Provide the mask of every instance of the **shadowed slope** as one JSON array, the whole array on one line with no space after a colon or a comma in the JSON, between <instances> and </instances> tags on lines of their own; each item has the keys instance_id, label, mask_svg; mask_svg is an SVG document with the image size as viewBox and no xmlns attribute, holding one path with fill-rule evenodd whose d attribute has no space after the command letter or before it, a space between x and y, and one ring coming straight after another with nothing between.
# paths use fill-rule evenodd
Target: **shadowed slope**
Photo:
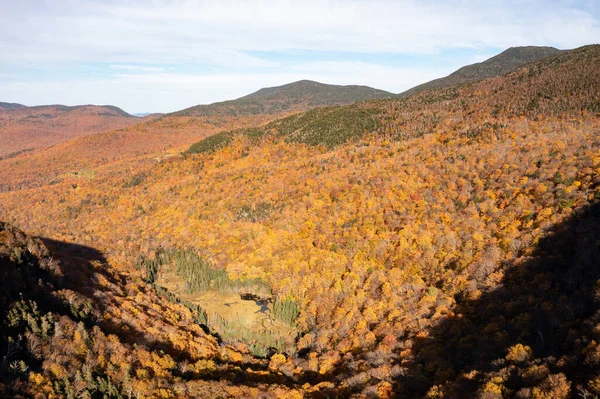
<instances>
[{"instance_id":1,"label":"shadowed slope","mask_svg":"<svg viewBox=\"0 0 600 399\"><path fill-rule=\"evenodd\" d=\"M280 375L268 375L268 361L253 359L231 347L219 344L196 324L187 309L180 305L167 302L146 286L133 281L129 276L110 269L102 253L91 247L44 238L34 239L4 223L0 222L0 372L0 396L17 398L34 397L206 397L230 397L236 392L250 396L266 392L265 383L286 397L290 390L278 384L304 384Z\"/></svg>"},{"instance_id":2,"label":"shadowed slope","mask_svg":"<svg viewBox=\"0 0 600 399\"><path fill-rule=\"evenodd\" d=\"M526 398L533 391L538 393L533 397L573 398L584 392L597 393L598 389L587 385L597 377L600 360L597 341L600 324L600 290L598 284L600 276L600 203L574 210L572 217L550 228L536 246L523 249L523 254L512 262L500 266L504 277L498 286L475 299L459 296L452 315L444 319L425 336L416 340L414 369L419 371L399 381L409 396L421 396L436 383L443 390L445 398L460 398L464 392L479 393L485 397L514 397L518 393Z\"/></svg>"}]
</instances>

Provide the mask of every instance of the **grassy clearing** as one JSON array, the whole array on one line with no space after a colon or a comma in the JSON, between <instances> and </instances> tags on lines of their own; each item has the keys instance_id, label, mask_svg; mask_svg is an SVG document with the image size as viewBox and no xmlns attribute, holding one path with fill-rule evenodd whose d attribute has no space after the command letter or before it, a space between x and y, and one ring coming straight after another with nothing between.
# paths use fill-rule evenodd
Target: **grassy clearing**
<instances>
[{"instance_id":1,"label":"grassy clearing","mask_svg":"<svg viewBox=\"0 0 600 399\"><path fill-rule=\"evenodd\" d=\"M213 268L212 264L190 249L162 249L157 251L154 258L143 258L138 264L138 269L145 269L146 273L146 281L150 283L154 283L163 267L167 265L171 266L168 271L175 270L178 276L182 278L184 282L183 290L187 293L199 293L207 291L215 291L223 293L229 293L250 292L258 296L271 297L271 290L267 283L258 278L242 280L231 280L224 269Z\"/></svg>"},{"instance_id":2,"label":"grassy clearing","mask_svg":"<svg viewBox=\"0 0 600 399\"><path fill-rule=\"evenodd\" d=\"M267 309L253 300L242 300L239 294L210 291L191 293L185 291L185 281L174 272L163 271L155 282L156 286L168 293L167 297L172 296L192 310L198 323L208 326L210 330L216 333L226 342L244 342L253 355L263 357L267 355L272 348L279 352L295 353L295 339L297 335L297 331L295 327L276 317L273 311L273 304L268 304Z\"/></svg>"},{"instance_id":3,"label":"grassy clearing","mask_svg":"<svg viewBox=\"0 0 600 399\"><path fill-rule=\"evenodd\" d=\"M295 353L295 340L298 334L294 321L300 313L296 303L290 299L276 300L273 304L267 301L243 300L241 295L250 293L252 298L270 298L271 290L265 282L259 279L241 281L231 280L223 269L213 269L211 264L191 250L174 250L159 250L153 259L145 258L138 263L138 268L145 270L145 280L154 286L159 294L174 302L181 303L191 310L197 323L208 326L211 331L218 334L224 342L241 342L247 344L249 352L256 356L264 357L274 350L278 352Z\"/></svg>"}]
</instances>

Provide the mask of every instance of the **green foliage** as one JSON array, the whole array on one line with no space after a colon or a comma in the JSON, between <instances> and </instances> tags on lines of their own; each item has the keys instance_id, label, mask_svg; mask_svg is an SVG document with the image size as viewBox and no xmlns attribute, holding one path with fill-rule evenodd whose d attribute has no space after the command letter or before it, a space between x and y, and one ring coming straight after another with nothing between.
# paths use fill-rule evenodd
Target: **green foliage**
<instances>
[{"instance_id":1,"label":"green foliage","mask_svg":"<svg viewBox=\"0 0 600 399\"><path fill-rule=\"evenodd\" d=\"M208 317L206 311L198 304L193 303L188 301L182 303L191 310L194 315L194 321L198 324L203 325L207 325L208 323Z\"/></svg>"},{"instance_id":2,"label":"green foliage","mask_svg":"<svg viewBox=\"0 0 600 399\"><path fill-rule=\"evenodd\" d=\"M209 316L208 321L208 325L218 331L222 339L228 342L242 342L246 343L251 354L260 357L266 357L271 348L277 350L277 352L283 352L294 353L294 346L286 346L284 339L269 329L249 329L244 316L239 314L234 315L226 318L214 313Z\"/></svg>"},{"instance_id":3,"label":"green foliage","mask_svg":"<svg viewBox=\"0 0 600 399\"><path fill-rule=\"evenodd\" d=\"M250 352L255 356L264 357L273 349L281 352L294 353L294 347L286 344L286 340L277 333L271 330L266 325L259 329L249 329L246 316L240 314L224 317L216 313L209 314L198 304L188 301L181 302L180 298L175 294L156 284L162 268L168 266L174 267L178 275L185 280L185 290L189 293L195 293L209 291L245 293L255 296L269 296L271 291L269 286L260 279L250 279L243 281L230 279L225 270L213 268L210 262L201 257L197 252L191 249L162 249L157 251L153 259L143 258L138 261L137 268L145 270L146 274L145 280L153 286L158 294L175 303L180 303L190 309L197 324L209 326L211 330L217 332L222 339L228 342L243 342L247 344ZM293 327L300 312L296 302L291 299L276 299L273 308L273 314L275 318ZM269 319L268 323L273 322Z\"/></svg>"},{"instance_id":4,"label":"green foliage","mask_svg":"<svg viewBox=\"0 0 600 399\"><path fill-rule=\"evenodd\" d=\"M5 321L5 325L10 329L20 330L24 327L32 332L37 336L43 338L47 338L53 333L54 319L51 313L42 314L39 310L37 303L31 300L27 300L22 298L14 304L7 314Z\"/></svg>"},{"instance_id":5,"label":"green foliage","mask_svg":"<svg viewBox=\"0 0 600 399\"><path fill-rule=\"evenodd\" d=\"M139 185L144 181L146 177L145 173L140 173L131 177L131 179L124 184L123 187L125 188L134 187Z\"/></svg>"},{"instance_id":6,"label":"green foliage","mask_svg":"<svg viewBox=\"0 0 600 399\"><path fill-rule=\"evenodd\" d=\"M295 321L298 317L300 313L299 309L296 303L293 299L288 298L284 299L277 298L274 303L273 307L273 311L274 317L286 323L291 326L295 326Z\"/></svg>"},{"instance_id":7,"label":"green foliage","mask_svg":"<svg viewBox=\"0 0 600 399\"><path fill-rule=\"evenodd\" d=\"M376 132L381 126L380 117L384 110L378 108L368 108L358 104L344 107L329 107L313 109L303 113L290 116L270 123L262 127L245 129L221 133L214 135L192 145L187 153L195 153L212 152L227 145L237 136L246 137L251 143L258 144L262 138L270 138L283 139L288 142L295 143L302 143L314 146L324 146L329 149L334 148L349 141L357 140L367 134Z\"/></svg>"},{"instance_id":8,"label":"green foliage","mask_svg":"<svg viewBox=\"0 0 600 399\"><path fill-rule=\"evenodd\" d=\"M192 154L195 153L208 153L213 152L228 145L232 141L233 135L231 132L223 132L208 137L194 144L189 148L187 152Z\"/></svg>"},{"instance_id":9,"label":"green foliage","mask_svg":"<svg viewBox=\"0 0 600 399\"><path fill-rule=\"evenodd\" d=\"M346 86L330 85L304 80L277 87L264 88L256 92L238 99L206 105L199 105L174 113L174 115L181 116L209 117L228 116L245 116L263 114L272 114L295 111L313 107L347 104L375 99L395 97L392 93L363 86Z\"/></svg>"},{"instance_id":10,"label":"green foliage","mask_svg":"<svg viewBox=\"0 0 600 399\"><path fill-rule=\"evenodd\" d=\"M517 47L511 48L483 62L465 66L446 77L434 80L417 86L400 94L400 96L405 97L417 94L426 91L433 91L452 86L464 84L502 75L518 69L527 63L560 54L560 50L549 47L526 46L528 47ZM535 76L532 72L530 76Z\"/></svg>"},{"instance_id":11,"label":"green foliage","mask_svg":"<svg viewBox=\"0 0 600 399\"><path fill-rule=\"evenodd\" d=\"M142 269L146 271L145 281L149 283L155 283L161 268L165 265L173 265L177 274L184 279L186 285L185 290L189 293L194 293L203 292L211 290L224 293L231 292L238 292L242 291L265 295L270 292L270 287L262 280L258 278L242 280L231 280L224 269L214 268L211 263L203 258L193 249L162 249L158 251L153 259L143 258L138 262L137 268Z\"/></svg>"},{"instance_id":12,"label":"green foliage","mask_svg":"<svg viewBox=\"0 0 600 399\"><path fill-rule=\"evenodd\" d=\"M154 283L158 277L158 272L161 265L161 261L158 256L154 258L142 257L141 256L136 264L136 269L141 270L145 272L144 281L150 284Z\"/></svg>"}]
</instances>

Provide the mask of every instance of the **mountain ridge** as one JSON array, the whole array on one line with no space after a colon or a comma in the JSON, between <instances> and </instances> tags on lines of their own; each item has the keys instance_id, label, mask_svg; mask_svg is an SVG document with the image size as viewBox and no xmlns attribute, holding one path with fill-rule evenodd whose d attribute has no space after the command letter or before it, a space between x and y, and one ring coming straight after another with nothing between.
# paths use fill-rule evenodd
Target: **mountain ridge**
<instances>
[{"instance_id":1,"label":"mountain ridge","mask_svg":"<svg viewBox=\"0 0 600 399\"><path fill-rule=\"evenodd\" d=\"M0 193L0 218L41 238L52 256L59 257L55 274L61 280L37 291L60 301L53 310L50 302L15 293L0 308L10 310L8 337L24 337L22 357L12 357L10 380L0 380L0 397L20 387L25 397L74 396L78 393L172 397L258 397L304 397L459 398L464 397L575 398L578 393L599 394L600 268L600 161L597 136L600 126L600 46L587 46L528 64L510 73L471 84L448 87L414 96L311 109L261 125L213 136L224 141L199 153L150 162L145 169L129 164L112 165L104 172L71 173L35 189ZM36 275L36 245L0 225L0 251L4 240L7 277L0 279L9 293L22 274L33 287L45 281ZM253 329L250 316L261 315L255 296L274 318ZM246 300L257 312L236 313L233 309ZM287 348L276 332L286 331L295 343ZM8 352L10 339L2 340L0 357ZM195 118L182 117L174 132ZM284 314L290 329L278 329Z\"/></svg>"},{"instance_id":2,"label":"mountain ridge","mask_svg":"<svg viewBox=\"0 0 600 399\"><path fill-rule=\"evenodd\" d=\"M24 150L32 150L54 146L74 138L89 135L95 133L122 127L139 120L118 107L110 105L99 106L95 105L79 105L75 106L55 105L40 105L31 107L25 106L13 106L9 108L4 108L0 115L0 157L20 152Z\"/></svg>"},{"instance_id":3,"label":"mountain ridge","mask_svg":"<svg viewBox=\"0 0 600 399\"><path fill-rule=\"evenodd\" d=\"M292 112L318 106L324 106L341 105L361 101L384 98L392 98L396 94L366 86L350 85L332 85L309 80L302 80L278 86L262 88L254 92L236 99L204 105L197 105L168 115L197 116L242 115L254 115L260 113L270 114L284 112Z\"/></svg>"},{"instance_id":4,"label":"mountain ridge","mask_svg":"<svg viewBox=\"0 0 600 399\"><path fill-rule=\"evenodd\" d=\"M416 86L399 94L400 96L405 97L420 93L420 92L438 89L455 85L473 82L502 75L511 72L528 63L559 54L568 50L560 50L552 47L538 46L520 46L516 47L511 47L496 55L484 61L464 66L447 76L430 81Z\"/></svg>"},{"instance_id":5,"label":"mountain ridge","mask_svg":"<svg viewBox=\"0 0 600 399\"><path fill-rule=\"evenodd\" d=\"M0 103L0 111L15 109L26 107L25 105L17 103L1 102Z\"/></svg>"}]
</instances>

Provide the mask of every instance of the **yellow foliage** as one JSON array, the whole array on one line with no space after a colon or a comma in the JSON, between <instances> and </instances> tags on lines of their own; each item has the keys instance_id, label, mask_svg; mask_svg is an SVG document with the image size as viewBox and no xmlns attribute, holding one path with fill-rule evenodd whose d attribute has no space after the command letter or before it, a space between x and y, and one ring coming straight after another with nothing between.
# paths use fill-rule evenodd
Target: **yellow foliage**
<instances>
[{"instance_id":1,"label":"yellow foliage","mask_svg":"<svg viewBox=\"0 0 600 399\"><path fill-rule=\"evenodd\" d=\"M506 358L508 361L517 362L523 362L528 360L531 358L533 353L530 347L519 343L509 348Z\"/></svg>"}]
</instances>

